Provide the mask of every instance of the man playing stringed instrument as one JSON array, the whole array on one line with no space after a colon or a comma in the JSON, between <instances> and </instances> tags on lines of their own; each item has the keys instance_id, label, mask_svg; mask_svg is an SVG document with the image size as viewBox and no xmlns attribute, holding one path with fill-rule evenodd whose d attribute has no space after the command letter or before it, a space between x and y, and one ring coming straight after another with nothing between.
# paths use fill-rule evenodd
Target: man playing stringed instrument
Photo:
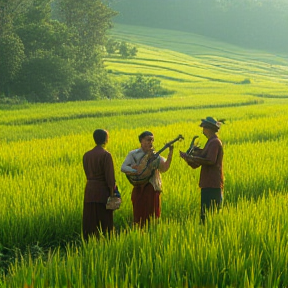
<instances>
[{"instance_id":1,"label":"man playing stringed instrument","mask_svg":"<svg viewBox=\"0 0 288 288\"><path fill-rule=\"evenodd\" d=\"M203 133L206 137L208 139L203 149L196 148L194 152L189 150L193 150L192 144L197 136L193 140L190 147L186 153L180 151L180 157L184 159L189 166L195 169L201 166L199 185L201 189L201 224L205 224L206 215L206 211L210 210L211 211L221 209L223 198L224 177L223 174L223 156L224 154L221 140L219 138L216 134L225 120L217 120L212 117L206 117L206 119L202 119L200 125L203 129Z\"/></svg>"},{"instance_id":2,"label":"man playing stringed instrument","mask_svg":"<svg viewBox=\"0 0 288 288\"><path fill-rule=\"evenodd\" d=\"M164 173L170 168L173 152L173 147L171 143L177 141L176 139L165 145L162 151L166 148L169 148L169 153L167 159L154 152L153 149L154 135L149 131L145 131L139 135L140 148L129 152L121 167L121 171L125 173L128 179L133 186L131 198L133 207L133 221L141 226L145 225L146 221L149 221L150 217L160 218L160 201L161 203L160 195L162 186L160 173Z\"/></svg>"}]
</instances>

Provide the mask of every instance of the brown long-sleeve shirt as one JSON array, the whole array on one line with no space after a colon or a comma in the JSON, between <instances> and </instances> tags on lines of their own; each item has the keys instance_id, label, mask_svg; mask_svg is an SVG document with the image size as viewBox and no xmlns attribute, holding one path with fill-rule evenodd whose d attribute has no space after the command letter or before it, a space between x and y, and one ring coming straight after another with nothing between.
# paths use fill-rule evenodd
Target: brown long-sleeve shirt
<instances>
[{"instance_id":1,"label":"brown long-sleeve shirt","mask_svg":"<svg viewBox=\"0 0 288 288\"><path fill-rule=\"evenodd\" d=\"M201 152L198 156L193 158L194 163L188 164L193 168L198 168L201 164L201 170L200 174L199 187L202 188L223 188L224 184L223 177L223 167L222 163L223 157L223 150L222 143L219 138L215 135L207 141L205 146Z\"/></svg>"},{"instance_id":2,"label":"brown long-sleeve shirt","mask_svg":"<svg viewBox=\"0 0 288 288\"><path fill-rule=\"evenodd\" d=\"M96 146L91 150L85 153L83 157L83 167L86 175L87 181L86 185L85 190L84 202L89 202L106 203L108 198L110 194L111 189L115 186L115 180L114 167L112 157L110 153L101 146Z\"/></svg>"}]
</instances>

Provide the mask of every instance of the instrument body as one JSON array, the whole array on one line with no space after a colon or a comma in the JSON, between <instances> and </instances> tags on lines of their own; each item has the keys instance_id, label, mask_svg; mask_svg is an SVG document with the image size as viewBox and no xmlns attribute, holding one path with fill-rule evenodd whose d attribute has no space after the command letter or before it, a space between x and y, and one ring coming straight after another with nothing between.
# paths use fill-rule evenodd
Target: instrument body
<instances>
[{"instance_id":1,"label":"instrument body","mask_svg":"<svg viewBox=\"0 0 288 288\"><path fill-rule=\"evenodd\" d=\"M146 184L153 175L155 170L159 167L160 161L160 153L161 153L170 146L177 141L184 139L183 135L179 135L178 137L173 140L169 142L161 149L157 152L156 152L152 150L145 154L141 159L138 165L138 168L140 168L141 173L126 173L126 176L130 183L134 186Z\"/></svg>"}]
</instances>

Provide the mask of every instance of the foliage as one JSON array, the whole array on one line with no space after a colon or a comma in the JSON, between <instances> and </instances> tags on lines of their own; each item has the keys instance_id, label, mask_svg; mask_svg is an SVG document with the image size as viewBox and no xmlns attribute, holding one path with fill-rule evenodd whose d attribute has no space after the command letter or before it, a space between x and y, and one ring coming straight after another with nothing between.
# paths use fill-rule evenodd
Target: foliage
<instances>
[{"instance_id":1,"label":"foliage","mask_svg":"<svg viewBox=\"0 0 288 288\"><path fill-rule=\"evenodd\" d=\"M18 106L20 104L26 104L27 102L25 98L17 96L7 97L3 94L1 94L0 97L0 105L5 105L0 108L5 108L13 106L13 105Z\"/></svg>"},{"instance_id":2,"label":"foliage","mask_svg":"<svg viewBox=\"0 0 288 288\"><path fill-rule=\"evenodd\" d=\"M25 53L27 57L33 57L37 53L43 51L48 51L52 54L68 60L69 62L73 63L75 56L74 57L76 46L75 48L76 41L75 37L64 24L54 20L50 20L37 23L28 23L18 26L16 30L17 35L21 38L25 48Z\"/></svg>"},{"instance_id":3,"label":"foliage","mask_svg":"<svg viewBox=\"0 0 288 288\"><path fill-rule=\"evenodd\" d=\"M136 57L138 50L136 46L134 46L131 44L124 41L117 41L110 38L105 45L106 51L109 54L120 54L122 58Z\"/></svg>"},{"instance_id":4,"label":"foliage","mask_svg":"<svg viewBox=\"0 0 288 288\"><path fill-rule=\"evenodd\" d=\"M96 75L88 77L85 75L76 76L75 80L69 95L69 100L73 101L78 100L93 100L106 98L110 99L117 98L123 98L119 88L114 80L109 78L106 74L102 73L105 75Z\"/></svg>"},{"instance_id":5,"label":"foliage","mask_svg":"<svg viewBox=\"0 0 288 288\"><path fill-rule=\"evenodd\" d=\"M105 45L106 51L109 54L113 54L117 52L118 49L119 51L119 45L120 45L119 41L113 40L115 39L110 38Z\"/></svg>"},{"instance_id":6,"label":"foliage","mask_svg":"<svg viewBox=\"0 0 288 288\"><path fill-rule=\"evenodd\" d=\"M25 14L29 8L35 0L0 0L0 36L3 34L8 34L13 33L13 26L15 21L21 17L21 15Z\"/></svg>"},{"instance_id":7,"label":"foliage","mask_svg":"<svg viewBox=\"0 0 288 288\"><path fill-rule=\"evenodd\" d=\"M25 57L24 52L24 46L21 40L17 35L13 34L11 35L5 34L0 37L0 94L3 93L10 97L11 84L18 74L20 70Z\"/></svg>"},{"instance_id":8,"label":"foliage","mask_svg":"<svg viewBox=\"0 0 288 288\"><path fill-rule=\"evenodd\" d=\"M122 41L119 45L119 54L124 58L134 57L136 56L138 51L136 47L129 44L124 41Z\"/></svg>"},{"instance_id":9,"label":"foliage","mask_svg":"<svg viewBox=\"0 0 288 288\"><path fill-rule=\"evenodd\" d=\"M73 85L74 71L69 62L66 61L58 56L52 55L48 53L37 53L35 56L31 57L24 62L21 69L21 72L14 87L14 93L20 96L25 96L28 101L33 102L50 102L67 101L69 97L70 87Z\"/></svg>"},{"instance_id":10,"label":"foliage","mask_svg":"<svg viewBox=\"0 0 288 288\"><path fill-rule=\"evenodd\" d=\"M162 88L161 85L161 81L157 79L153 78L149 78L142 75L138 75L135 77L130 77L130 79L126 82L122 84L123 86L124 95L130 98L149 98L153 97L162 96L169 93L168 92L167 90Z\"/></svg>"},{"instance_id":11,"label":"foliage","mask_svg":"<svg viewBox=\"0 0 288 288\"><path fill-rule=\"evenodd\" d=\"M1 4L0 13L4 18L1 28L1 51L0 62L1 66L0 77L1 88L0 93L4 93L6 97L21 96L32 102L53 102L84 99L93 99L109 97L118 97L121 93L112 81L111 85L104 70L102 61L103 53L102 48L106 38L106 30L111 27L111 19L116 13L100 0L70 1L62 0L56 1L52 7L58 11L52 15L58 15L58 20L52 20L50 0L12 0ZM13 36L7 37L12 30ZM86 93L78 93L80 89ZM110 83L105 89L104 84ZM26 56L24 62L24 51Z\"/></svg>"},{"instance_id":12,"label":"foliage","mask_svg":"<svg viewBox=\"0 0 288 288\"><path fill-rule=\"evenodd\" d=\"M78 46L78 50L76 56L76 64L77 70L84 72L93 69L100 69L101 63L102 46L104 45L106 38L106 31L112 27L111 18L117 14L114 11L103 3L101 0L85 0L81 1L75 0L58 0L59 9L58 7L59 14L58 16L61 21L66 24L68 28L72 30L77 36L79 45Z\"/></svg>"}]
</instances>

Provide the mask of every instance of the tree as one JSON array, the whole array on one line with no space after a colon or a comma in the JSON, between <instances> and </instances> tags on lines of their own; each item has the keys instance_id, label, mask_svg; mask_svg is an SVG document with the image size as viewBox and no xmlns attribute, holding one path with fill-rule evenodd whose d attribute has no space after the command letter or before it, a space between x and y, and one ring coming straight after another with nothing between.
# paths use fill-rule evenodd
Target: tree
<instances>
[{"instance_id":1,"label":"tree","mask_svg":"<svg viewBox=\"0 0 288 288\"><path fill-rule=\"evenodd\" d=\"M16 0L0 0L0 86L0 93L7 95L11 93L26 97L29 101L45 102L87 99L94 99L102 97L114 97L117 86L112 83L105 88L103 83L110 83L102 61L104 54L104 44L106 40L106 30L111 27L111 17L116 14L113 10L103 4L101 0ZM52 20L52 7L54 14L59 18ZM51 6L51 2L55 3Z\"/></svg>"},{"instance_id":2,"label":"tree","mask_svg":"<svg viewBox=\"0 0 288 288\"><path fill-rule=\"evenodd\" d=\"M117 14L117 13L107 6L103 4L101 0L57 0L58 14L59 21L62 21L74 32L78 39L78 49L76 57L77 70L84 72L88 70L98 68L102 66L102 59L103 49L106 39L106 31L112 27L111 18Z\"/></svg>"},{"instance_id":3,"label":"tree","mask_svg":"<svg viewBox=\"0 0 288 288\"><path fill-rule=\"evenodd\" d=\"M39 53L28 59L23 63L20 74L14 88L17 95L21 96L25 96L28 101L33 102L53 102L66 101L68 100L74 77L74 71L71 67L68 62L60 57L47 52L39 52Z\"/></svg>"},{"instance_id":4,"label":"tree","mask_svg":"<svg viewBox=\"0 0 288 288\"><path fill-rule=\"evenodd\" d=\"M13 25L15 20L21 15L26 12L28 8L34 0L0 0L0 35L5 34L9 34L12 30L13 32Z\"/></svg>"},{"instance_id":5,"label":"tree","mask_svg":"<svg viewBox=\"0 0 288 288\"><path fill-rule=\"evenodd\" d=\"M57 21L50 20L48 21L42 21L38 23L27 23L16 28L16 32L19 36L24 44L26 57L34 56L38 51L48 51L63 58L73 62L75 57L75 49L76 51L74 35L70 32L66 25Z\"/></svg>"},{"instance_id":6,"label":"tree","mask_svg":"<svg viewBox=\"0 0 288 288\"><path fill-rule=\"evenodd\" d=\"M107 41L106 31L112 27L111 18L117 14L117 13L107 6L100 0L85 0L81 1L75 0L57 0L54 6L55 17L61 22L63 22L75 36L75 68L77 75L70 95L70 99L77 100L83 99L88 100L92 99L121 97L120 91L117 91L117 85L110 79L105 72L103 63L104 51L104 46Z\"/></svg>"},{"instance_id":7,"label":"tree","mask_svg":"<svg viewBox=\"0 0 288 288\"><path fill-rule=\"evenodd\" d=\"M18 36L14 34L10 35L5 35L0 36L0 94L4 93L5 96L9 97L11 93L11 86L12 82L17 76L21 68L23 61L25 57L24 52L24 46L22 42Z\"/></svg>"}]
</instances>

